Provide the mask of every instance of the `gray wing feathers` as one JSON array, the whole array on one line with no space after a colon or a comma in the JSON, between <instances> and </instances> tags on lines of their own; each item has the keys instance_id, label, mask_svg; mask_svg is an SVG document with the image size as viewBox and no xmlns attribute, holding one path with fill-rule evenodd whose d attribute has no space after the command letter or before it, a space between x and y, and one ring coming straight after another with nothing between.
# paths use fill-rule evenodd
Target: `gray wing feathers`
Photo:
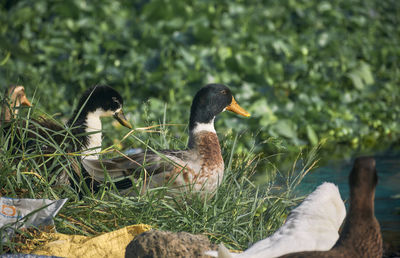
<instances>
[{"instance_id":1,"label":"gray wing feathers","mask_svg":"<svg viewBox=\"0 0 400 258\"><path fill-rule=\"evenodd\" d=\"M106 171L111 179L118 179L130 176L137 178L141 175L143 168L148 175L152 175L164 172L183 165L175 163L178 158L180 160L185 158L185 151L160 151L161 155L159 155L153 152L141 153L109 159L97 160L99 159L82 159L82 165L92 178L98 181L104 181L105 179Z\"/></svg>"}]
</instances>

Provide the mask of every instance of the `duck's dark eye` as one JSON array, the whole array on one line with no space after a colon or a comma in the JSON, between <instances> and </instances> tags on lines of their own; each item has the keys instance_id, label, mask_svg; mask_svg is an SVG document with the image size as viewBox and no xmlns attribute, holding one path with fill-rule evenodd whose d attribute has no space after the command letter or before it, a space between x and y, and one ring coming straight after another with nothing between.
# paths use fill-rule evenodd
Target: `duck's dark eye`
<instances>
[{"instance_id":1,"label":"duck's dark eye","mask_svg":"<svg viewBox=\"0 0 400 258\"><path fill-rule=\"evenodd\" d=\"M222 90L221 93L225 95L227 94L227 90Z\"/></svg>"},{"instance_id":2,"label":"duck's dark eye","mask_svg":"<svg viewBox=\"0 0 400 258\"><path fill-rule=\"evenodd\" d=\"M113 102L119 105L120 105L120 103L116 97L112 97Z\"/></svg>"}]
</instances>

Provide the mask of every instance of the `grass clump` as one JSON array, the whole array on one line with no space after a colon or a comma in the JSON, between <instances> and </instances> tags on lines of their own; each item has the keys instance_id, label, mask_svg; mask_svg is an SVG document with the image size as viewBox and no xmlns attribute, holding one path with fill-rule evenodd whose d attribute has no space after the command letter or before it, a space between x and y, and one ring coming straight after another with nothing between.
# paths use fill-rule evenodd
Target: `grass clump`
<instances>
[{"instance_id":1,"label":"grass clump","mask_svg":"<svg viewBox=\"0 0 400 258\"><path fill-rule=\"evenodd\" d=\"M248 245L268 236L282 225L290 208L299 202L292 191L313 165L314 154L303 165L296 159L288 173L281 173L269 158L255 152L257 148L253 145L247 152L236 153L236 142L241 136L227 133L223 135L219 135L226 168L223 182L214 195L204 199L190 193L171 198L166 187L152 189L141 195L134 197L120 196L112 182L100 185L98 193L91 193L82 176L76 176L73 171L74 164L79 161L79 153L68 153L63 146L54 146L55 142L48 138L37 138L37 145L45 144L50 145L57 151L52 154L32 153L21 151L15 154L13 150L5 148L0 154L1 165L0 174L1 195L14 198L46 198L53 199L70 198L55 220L56 227L58 232L70 234L94 235L115 230L125 226L140 223L148 224L160 230L181 231L206 234L214 242L223 242L232 249L246 249ZM140 146L147 148L184 148L187 138L172 138L165 131L169 127L162 125L153 133L134 131L130 133L120 141L138 142L144 133L146 139ZM265 174L269 176L261 186L256 183L256 175L263 177L259 170L265 168L264 163L270 163ZM1 143L4 147L16 132L18 127L14 126L1 139ZM18 250L18 243L2 243L0 250L14 252ZM60 174L66 172L71 184L58 183ZM115 150L113 146L106 149L107 153ZM20 137L23 143L31 139ZM155 127L148 127L151 132ZM16 123L25 119L19 118ZM67 137L74 137L66 133ZM0 233L5 231L2 227Z\"/></svg>"}]
</instances>

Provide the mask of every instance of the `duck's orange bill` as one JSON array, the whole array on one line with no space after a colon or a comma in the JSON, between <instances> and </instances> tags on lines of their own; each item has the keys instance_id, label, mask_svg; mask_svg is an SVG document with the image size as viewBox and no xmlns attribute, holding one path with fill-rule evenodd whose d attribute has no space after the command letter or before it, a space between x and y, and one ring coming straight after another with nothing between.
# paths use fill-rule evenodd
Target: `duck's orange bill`
<instances>
[{"instance_id":1,"label":"duck's orange bill","mask_svg":"<svg viewBox=\"0 0 400 258\"><path fill-rule=\"evenodd\" d=\"M25 95L24 95L20 98L21 104L22 105L31 107L29 106L33 106L32 105Z\"/></svg>"},{"instance_id":2,"label":"duck's orange bill","mask_svg":"<svg viewBox=\"0 0 400 258\"><path fill-rule=\"evenodd\" d=\"M240 106L239 105L236 101L232 95L232 101L230 105L226 107L226 110L228 110L238 114L246 117L250 117L250 113L249 113Z\"/></svg>"},{"instance_id":3,"label":"duck's orange bill","mask_svg":"<svg viewBox=\"0 0 400 258\"><path fill-rule=\"evenodd\" d=\"M127 119L124 114L121 108L118 112L114 113L114 118L122 125L130 129L134 128L132 126Z\"/></svg>"}]
</instances>

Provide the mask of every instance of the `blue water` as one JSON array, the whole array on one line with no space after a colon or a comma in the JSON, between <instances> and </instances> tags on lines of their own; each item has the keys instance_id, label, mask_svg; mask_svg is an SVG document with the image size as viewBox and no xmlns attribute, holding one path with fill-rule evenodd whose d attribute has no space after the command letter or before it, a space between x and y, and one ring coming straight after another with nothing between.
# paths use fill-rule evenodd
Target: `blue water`
<instances>
[{"instance_id":1,"label":"blue water","mask_svg":"<svg viewBox=\"0 0 400 258\"><path fill-rule=\"evenodd\" d=\"M375 215L380 223L384 238L396 245L400 245L400 154L388 155L375 156L378 175L378 183L375 195ZM339 188L343 200L348 200L349 196L348 176L353 164L353 159L347 161L333 162L319 168L313 170L306 176L298 187L298 191L302 194L307 194L314 190L320 184L325 181L335 183Z\"/></svg>"}]
</instances>

